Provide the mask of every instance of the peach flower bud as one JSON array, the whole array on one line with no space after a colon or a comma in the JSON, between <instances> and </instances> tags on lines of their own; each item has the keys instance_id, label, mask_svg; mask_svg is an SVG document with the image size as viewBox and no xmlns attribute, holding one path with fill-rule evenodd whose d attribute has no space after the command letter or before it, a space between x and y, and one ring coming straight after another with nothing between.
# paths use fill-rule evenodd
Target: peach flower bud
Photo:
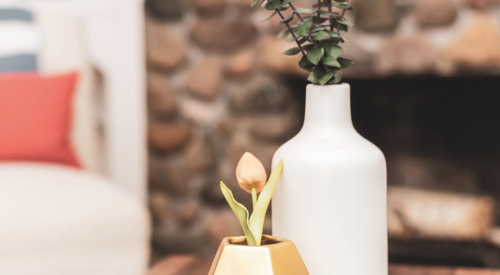
<instances>
[{"instance_id":1,"label":"peach flower bud","mask_svg":"<svg viewBox=\"0 0 500 275\"><path fill-rule=\"evenodd\" d=\"M267 175L265 169L263 165L252 153L246 152L241 158L237 166L236 171L236 176L239 184L242 189L249 193L252 193L252 188L256 189L257 193L260 193L264 187L266 183Z\"/></svg>"}]
</instances>

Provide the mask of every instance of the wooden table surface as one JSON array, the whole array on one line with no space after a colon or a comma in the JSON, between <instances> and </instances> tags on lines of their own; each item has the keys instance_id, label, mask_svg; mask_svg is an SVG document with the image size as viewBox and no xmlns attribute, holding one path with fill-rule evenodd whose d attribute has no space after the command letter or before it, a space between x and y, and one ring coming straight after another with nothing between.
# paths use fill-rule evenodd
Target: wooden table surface
<instances>
[{"instance_id":1,"label":"wooden table surface","mask_svg":"<svg viewBox=\"0 0 500 275\"><path fill-rule=\"evenodd\" d=\"M149 275L207 275L213 259L200 257L189 255L178 255L168 257L157 264L146 274ZM390 265L389 270L389 275L500 275L500 270L477 269L469 268L434 267L413 266L405 265Z\"/></svg>"}]
</instances>

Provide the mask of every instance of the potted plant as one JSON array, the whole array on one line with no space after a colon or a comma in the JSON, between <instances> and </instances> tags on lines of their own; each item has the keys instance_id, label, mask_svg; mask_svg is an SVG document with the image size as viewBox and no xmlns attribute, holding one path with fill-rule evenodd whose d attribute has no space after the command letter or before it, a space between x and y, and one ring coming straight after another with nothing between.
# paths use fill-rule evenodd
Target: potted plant
<instances>
[{"instance_id":1,"label":"potted plant","mask_svg":"<svg viewBox=\"0 0 500 275\"><path fill-rule=\"evenodd\" d=\"M306 88L306 110L304 126L297 135L278 149L273 160L273 165L278 165L282 160L286 163L281 182L277 187L273 202L273 234L293 240L301 254L308 269L313 275L329 275L333 274L352 275L366 274L375 275L387 275L386 170L385 158L378 148L358 134L352 124L350 110L350 86L342 81L342 70L354 65L350 59L343 57L342 45L347 41L343 35L352 25L344 18L347 12L354 11L347 0L318 0L312 8L296 8L293 0L254 0L253 5L260 4L272 13L267 19L279 16L284 29L276 38L284 37L295 46L283 53L287 55L303 55L298 66L310 72L308 79L311 83Z\"/></svg>"},{"instance_id":2,"label":"potted plant","mask_svg":"<svg viewBox=\"0 0 500 275\"><path fill-rule=\"evenodd\" d=\"M251 216L246 207L236 201L231 190L221 181L221 190L229 205L236 215L244 231L245 237L228 237L223 240L212 265L209 275L229 275L233 274L266 275L280 274L295 275L305 275L309 274L293 242L279 238L262 234L265 216L274 191L283 168L283 164L281 160L274 169L266 185L266 172L261 162L253 155L247 152L241 158L236 169L236 177L241 188L252 195L253 211Z\"/></svg>"}]
</instances>

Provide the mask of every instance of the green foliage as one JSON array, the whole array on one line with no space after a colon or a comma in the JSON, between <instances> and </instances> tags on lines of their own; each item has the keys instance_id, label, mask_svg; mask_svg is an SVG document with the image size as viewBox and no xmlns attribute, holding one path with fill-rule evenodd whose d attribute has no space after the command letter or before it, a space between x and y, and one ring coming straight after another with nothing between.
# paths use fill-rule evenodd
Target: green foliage
<instances>
[{"instance_id":1,"label":"green foliage","mask_svg":"<svg viewBox=\"0 0 500 275\"><path fill-rule=\"evenodd\" d=\"M284 52L285 55L296 55L302 52L303 56L299 63L300 68L311 72L307 80L317 85L340 84L342 79L342 70L355 65L350 59L342 58L343 51L340 45L346 42L346 38L342 37L342 32L347 32L349 28L355 25L346 20L344 14L348 11L356 12L349 4L349 0L318 0L318 3L312 6L313 9L299 7L298 9L294 5L294 0L253 0L252 7L262 1L262 7L273 12L269 17L264 20L268 20L277 15L281 17L280 25L286 25L285 29L277 35L276 40L286 36L286 41L296 43L297 47L292 48ZM281 12L287 10L291 10L290 14L285 15ZM333 8L341 9L341 13L332 11ZM297 24L291 25L292 22L297 22Z\"/></svg>"},{"instance_id":2,"label":"green foliage","mask_svg":"<svg viewBox=\"0 0 500 275\"><path fill-rule=\"evenodd\" d=\"M261 242L265 216L278 181L280 175L283 169L283 161L281 160L271 173L269 179L257 200L255 207L251 216L246 208L235 200L233 195L229 188L222 182L220 183L221 190L231 208L236 215L243 229L249 246L260 246Z\"/></svg>"},{"instance_id":3,"label":"green foliage","mask_svg":"<svg viewBox=\"0 0 500 275\"><path fill-rule=\"evenodd\" d=\"M220 186L223 194L231 208L236 215L244 231L244 233L247 239L247 244L250 246L256 246L257 244L254 235L250 229L249 222L249 213L245 206L242 205L236 201L230 189L221 181Z\"/></svg>"}]
</instances>

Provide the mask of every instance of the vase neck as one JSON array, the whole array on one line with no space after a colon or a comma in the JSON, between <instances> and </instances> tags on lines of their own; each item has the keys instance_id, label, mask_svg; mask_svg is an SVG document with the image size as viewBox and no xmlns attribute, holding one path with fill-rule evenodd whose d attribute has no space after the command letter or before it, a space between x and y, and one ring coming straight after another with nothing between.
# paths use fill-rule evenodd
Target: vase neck
<instances>
[{"instance_id":1,"label":"vase neck","mask_svg":"<svg viewBox=\"0 0 500 275\"><path fill-rule=\"evenodd\" d=\"M351 117L350 98L350 87L348 84L321 86L311 84L307 86L305 120L303 130L326 130L353 129Z\"/></svg>"}]
</instances>

